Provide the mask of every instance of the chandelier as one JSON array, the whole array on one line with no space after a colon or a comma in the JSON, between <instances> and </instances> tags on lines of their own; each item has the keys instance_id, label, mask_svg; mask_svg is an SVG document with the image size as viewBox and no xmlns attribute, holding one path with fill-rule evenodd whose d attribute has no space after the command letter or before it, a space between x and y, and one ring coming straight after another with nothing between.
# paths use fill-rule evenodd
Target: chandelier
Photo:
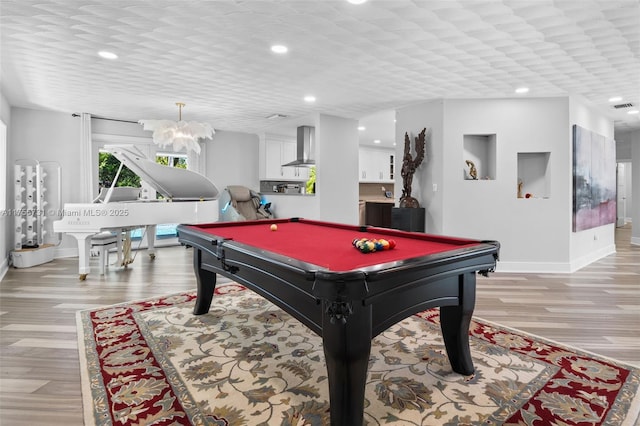
<instances>
[{"instance_id":1,"label":"chandelier","mask_svg":"<svg viewBox=\"0 0 640 426\"><path fill-rule=\"evenodd\" d=\"M154 143L161 147L172 146L174 151L179 151L184 148L187 150L192 150L199 154L201 149L198 143L198 139L205 138L211 139L215 131L209 124L192 121L188 122L182 120L182 109L186 104L178 101L176 104L179 108L179 117L178 121L166 120L139 120L138 123L143 125L143 130L148 131L153 131L152 139Z\"/></svg>"}]
</instances>

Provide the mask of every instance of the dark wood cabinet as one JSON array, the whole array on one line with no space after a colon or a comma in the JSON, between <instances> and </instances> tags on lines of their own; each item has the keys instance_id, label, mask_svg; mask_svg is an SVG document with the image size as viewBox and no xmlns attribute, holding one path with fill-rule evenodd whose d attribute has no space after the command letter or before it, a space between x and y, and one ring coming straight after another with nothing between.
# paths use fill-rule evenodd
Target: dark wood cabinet
<instances>
[{"instance_id":1,"label":"dark wood cabinet","mask_svg":"<svg viewBox=\"0 0 640 426\"><path fill-rule=\"evenodd\" d=\"M365 225L380 227L391 228L392 220L392 211L393 203L379 202L365 202Z\"/></svg>"}]
</instances>

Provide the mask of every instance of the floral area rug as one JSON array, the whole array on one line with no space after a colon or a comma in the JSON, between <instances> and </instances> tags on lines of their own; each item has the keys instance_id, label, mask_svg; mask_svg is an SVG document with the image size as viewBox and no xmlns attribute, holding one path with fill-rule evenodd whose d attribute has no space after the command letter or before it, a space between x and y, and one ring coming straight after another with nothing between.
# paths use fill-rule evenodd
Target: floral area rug
<instances>
[{"instance_id":1,"label":"floral area rug","mask_svg":"<svg viewBox=\"0 0 640 426\"><path fill-rule=\"evenodd\" d=\"M86 425L299 425L329 425L329 393L321 339L296 320L258 295L234 283L218 288L209 315L192 316L195 293L186 293L79 312L78 323ZM471 350L476 372L471 378L452 372L446 356L439 326L438 309L433 309L403 320L374 339L369 365L365 407L365 423L372 425L635 425L640 407L640 370L475 318L470 331Z\"/></svg>"}]
</instances>

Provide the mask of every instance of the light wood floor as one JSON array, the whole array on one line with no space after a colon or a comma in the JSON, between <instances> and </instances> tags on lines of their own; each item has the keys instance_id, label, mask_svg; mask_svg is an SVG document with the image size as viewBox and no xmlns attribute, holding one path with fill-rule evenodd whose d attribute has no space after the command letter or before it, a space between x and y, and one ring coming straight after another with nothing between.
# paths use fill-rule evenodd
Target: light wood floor
<instances>
[{"instance_id":1,"label":"light wood floor","mask_svg":"<svg viewBox=\"0 0 640 426\"><path fill-rule=\"evenodd\" d=\"M143 252L138 253L135 262L127 269L112 269L104 276L97 275L97 259L92 259L94 273L83 282L78 281L76 259L61 259L33 268L10 270L0 285L0 426L82 425L82 409L75 315L76 311L101 306L193 289L195 285L191 264L191 251L181 247L160 248L153 263ZM590 351L640 366L640 247L630 245L630 225L616 231L617 252L573 274L493 274L488 278L479 278L475 316L479 317Z\"/></svg>"}]
</instances>

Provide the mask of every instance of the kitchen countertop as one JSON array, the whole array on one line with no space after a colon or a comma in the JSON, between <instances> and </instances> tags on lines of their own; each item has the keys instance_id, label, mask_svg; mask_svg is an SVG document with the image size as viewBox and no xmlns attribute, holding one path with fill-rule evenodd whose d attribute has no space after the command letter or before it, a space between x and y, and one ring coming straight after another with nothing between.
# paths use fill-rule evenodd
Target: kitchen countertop
<instances>
[{"instance_id":1,"label":"kitchen countertop","mask_svg":"<svg viewBox=\"0 0 640 426\"><path fill-rule=\"evenodd\" d=\"M389 203L395 203L395 199L393 198L379 197L363 197L365 198L360 198L359 201L364 202Z\"/></svg>"}]
</instances>

